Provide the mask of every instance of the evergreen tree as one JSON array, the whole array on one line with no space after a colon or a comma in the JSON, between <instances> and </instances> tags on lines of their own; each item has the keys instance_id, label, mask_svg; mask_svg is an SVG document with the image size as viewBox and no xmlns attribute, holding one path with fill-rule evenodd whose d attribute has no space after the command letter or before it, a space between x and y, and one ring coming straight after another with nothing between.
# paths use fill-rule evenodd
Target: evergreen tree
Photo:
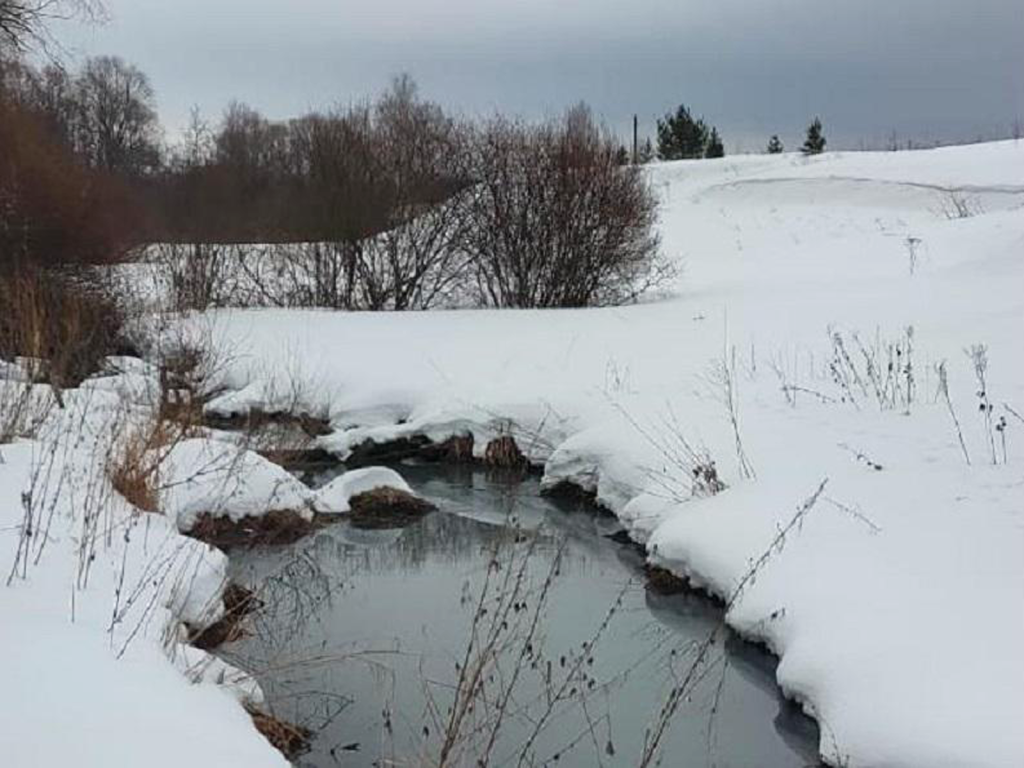
<instances>
[{"instance_id":1,"label":"evergreen tree","mask_svg":"<svg viewBox=\"0 0 1024 768\"><path fill-rule=\"evenodd\" d=\"M767 152L770 154L778 154L784 152L784 147L778 135L772 135L767 146Z\"/></svg>"},{"instance_id":2,"label":"evergreen tree","mask_svg":"<svg viewBox=\"0 0 1024 768\"><path fill-rule=\"evenodd\" d=\"M712 127L705 150L705 158L721 158L725 156L724 146L720 138L716 128Z\"/></svg>"},{"instance_id":3,"label":"evergreen tree","mask_svg":"<svg viewBox=\"0 0 1024 768\"><path fill-rule=\"evenodd\" d=\"M804 143L802 147L802 152L806 155L818 154L824 151L826 144L826 140L822 131L822 123L817 116L807 129L807 135Z\"/></svg>"},{"instance_id":4,"label":"evergreen tree","mask_svg":"<svg viewBox=\"0 0 1024 768\"><path fill-rule=\"evenodd\" d=\"M657 150L659 159L667 160L703 158L708 139L708 128L702 119L694 119L686 106L681 104L674 114L670 113L657 121Z\"/></svg>"}]
</instances>

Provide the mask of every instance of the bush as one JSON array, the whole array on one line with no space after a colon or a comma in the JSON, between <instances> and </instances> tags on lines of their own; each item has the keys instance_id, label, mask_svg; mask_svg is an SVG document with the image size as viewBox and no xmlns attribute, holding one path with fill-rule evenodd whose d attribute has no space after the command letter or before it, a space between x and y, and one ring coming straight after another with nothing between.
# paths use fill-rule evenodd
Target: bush
<instances>
[{"instance_id":1,"label":"bush","mask_svg":"<svg viewBox=\"0 0 1024 768\"><path fill-rule=\"evenodd\" d=\"M658 256L659 239L654 232L657 202L640 169L617 164L615 140L597 128L585 107L576 107L564 120L535 126L498 118L481 128L474 143L471 166L475 185L468 193L466 249L474 260L479 304L500 307L577 307L617 304L632 300L646 289L668 277L670 271Z\"/></svg>"},{"instance_id":2,"label":"bush","mask_svg":"<svg viewBox=\"0 0 1024 768\"><path fill-rule=\"evenodd\" d=\"M58 389L74 386L101 368L104 357L124 352L127 346L123 332L125 317L123 310L106 293L83 278L50 270L24 268L0 274L0 359L31 358L40 361L33 373L38 380L54 385Z\"/></svg>"}]
</instances>

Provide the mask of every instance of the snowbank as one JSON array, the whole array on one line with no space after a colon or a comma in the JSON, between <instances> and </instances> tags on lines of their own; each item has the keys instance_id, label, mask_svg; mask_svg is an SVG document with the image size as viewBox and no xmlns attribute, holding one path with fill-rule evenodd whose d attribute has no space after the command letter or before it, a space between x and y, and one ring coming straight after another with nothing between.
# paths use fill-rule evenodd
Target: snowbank
<instances>
[{"instance_id":1,"label":"snowbank","mask_svg":"<svg viewBox=\"0 0 1024 768\"><path fill-rule=\"evenodd\" d=\"M241 449L231 444L207 438L192 438L178 443L171 448L161 466L160 491L160 507L167 516L176 521L180 531L190 531L199 515L208 514L213 517L226 517L236 521L245 517L260 516L272 511L296 512L302 519L312 520L312 494L307 487L282 468L252 451Z\"/></svg>"},{"instance_id":2,"label":"snowbank","mask_svg":"<svg viewBox=\"0 0 1024 768\"><path fill-rule=\"evenodd\" d=\"M287 766L287 761L260 736L237 699L261 700L256 683L203 651L185 646L183 621L203 625L220 617L227 559L219 552L179 534L174 518L137 512L114 492L105 473L104 460L115 426L149 418L149 412L135 403L133 386L109 386L98 378L96 384L63 392L64 409L41 408L35 426L36 437L0 445L0 593L0 762L12 766L243 766ZM144 370L122 370L108 379L134 385L148 378ZM31 389L33 398L49 400L48 387Z\"/></svg>"},{"instance_id":3,"label":"snowbank","mask_svg":"<svg viewBox=\"0 0 1024 768\"><path fill-rule=\"evenodd\" d=\"M597 493L661 562L727 598L823 479L827 490L730 611L730 624L767 642L780 655L779 682L822 723L821 755L832 764L886 766L1018 766L1024 763L1024 733L1015 722L1024 708L1024 452L1012 411L1024 413L1024 360L1019 353L1024 294L1024 144L1002 143L917 152L763 156L655 165L648 172L662 199L661 226L665 249L684 268L676 295L667 300L604 310L350 314L308 311L236 311L211 314L219 342L235 352L230 378L260 393L264 374L302 359L310 381L328 382L335 429L322 445L343 455L362 440L428 435L512 433L547 470L546 484L570 479ZM997 436L980 413L974 369L964 350L975 343L987 345L987 397L1009 426ZM882 375L896 343L902 348L895 375L909 393L896 407L885 406L868 380L867 357ZM713 496L693 488L693 458L711 462L727 489ZM728 369L742 448L754 472L741 470L721 372ZM941 361L971 464L964 458L945 398L937 395ZM858 379L837 384L837 335L860 372ZM971 217L949 216L953 195L968 201Z\"/></svg>"}]
</instances>

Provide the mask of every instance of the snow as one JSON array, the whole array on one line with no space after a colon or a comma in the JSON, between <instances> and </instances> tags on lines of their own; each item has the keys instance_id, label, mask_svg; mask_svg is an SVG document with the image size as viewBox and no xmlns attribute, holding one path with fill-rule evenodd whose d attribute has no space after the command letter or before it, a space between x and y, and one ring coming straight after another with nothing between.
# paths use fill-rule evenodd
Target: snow
<instances>
[{"instance_id":1,"label":"snow","mask_svg":"<svg viewBox=\"0 0 1024 768\"><path fill-rule=\"evenodd\" d=\"M1024 425L1008 411L1024 412L1024 359L1019 354L1024 298L1024 144L1003 142L916 152L762 156L654 165L649 176L662 201L660 225L665 250L683 269L674 293L636 306L578 311L459 311L373 314L283 310L223 311L205 317L219 345L233 352L227 379L243 392L227 403L270 405L268 375L301 361L306 396L330 412L336 430L321 443L343 457L361 440L472 433L478 453L495 434L513 434L533 460L546 464L546 485L568 478L594 491L659 561L726 599L824 479L825 492L737 599L727 618L741 632L766 642L780 657L778 682L822 724L821 754L830 764L885 766L1019 766L1024 764L1024 610ZM828 374L836 332L848 346L896 343L912 327L914 396L909 406L883 407L867 387L846 392ZM978 387L966 347L987 345L989 398L1009 427L993 443L979 410ZM715 360L733 369L740 437L755 477L741 471ZM727 489L715 496L695 492L686 453L710 456ZM939 384L936 364L943 362L971 464L966 464ZM968 201L972 217L949 217L952 194Z\"/></svg>"},{"instance_id":2,"label":"snow","mask_svg":"<svg viewBox=\"0 0 1024 768\"><path fill-rule=\"evenodd\" d=\"M40 407L33 438L0 445L0 655L0 752L4 766L154 766L173 768L189 765L286 767L288 763L256 731L238 700L261 701L256 682L206 653L184 645L184 621L201 624L217 619L223 610L220 597L226 577L226 558L216 550L179 534L173 517L137 512L112 490L103 468L110 440L120 426L142 423L150 414L111 390L86 388L64 391L64 410ZM29 395L40 404L50 400L49 387L36 386ZM26 503L33 516L26 529ZM20 385L0 381L0 390ZM118 376L146 375L138 370Z\"/></svg>"},{"instance_id":3,"label":"snow","mask_svg":"<svg viewBox=\"0 0 1024 768\"><path fill-rule=\"evenodd\" d=\"M318 512L342 514L350 511L350 499L354 496L380 488L389 488L412 494L412 490L398 472L385 467L367 467L346 472L326 485L318 491L313 503Z\"/></svg>"},{"instance_id":4,"label":"snow","mask_svg":"<svg viewBox=\"0 0 1024 768\"><path fill-rule=\"evenodd\" d=\"M198 516L205 513L217 517L227 517L236 521L248 516L259 516L271 511L294 511L304 519L312 519L312 492L288 472L254 452L223 442L203 437L182 440L171 448L161 466L160 506L164 513L177 522L179 530L188 531L193 527Z\"/></svg>"}]
</instances>

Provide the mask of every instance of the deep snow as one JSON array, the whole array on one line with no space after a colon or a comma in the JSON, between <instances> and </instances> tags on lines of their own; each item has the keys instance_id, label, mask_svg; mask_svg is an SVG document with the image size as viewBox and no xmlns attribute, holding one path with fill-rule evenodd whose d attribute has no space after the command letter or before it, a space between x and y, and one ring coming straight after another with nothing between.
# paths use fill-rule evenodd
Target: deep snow
<instances>
[{"instance_id":1,"label":"deep snow","mask_svg":"<svg viewBox=\"0 0 1024 768\"><path fill-rule=\"evenodd\" d=\"M592 489L648 547L651 557L727 599L812 491L827 478L825 493L734 604L727 620L779 653L778 681L822 723L821 753L832 763L856 766L1020 766L1024 759L1024 505L1024 425L1005 406L1024 414L1024 361L1019 354L1024 302L1024 144L1002 143L916 152L733 158L652 166L665 249L684 269L675 293L637 306L597 310L370 314L264 310L211 313L199 320L232 355L225 381L234 388L216 405L227 412L300 403L329 410L336 430L322 444L342 455L362 439L474 432L478 452L493 435L511 432L533 460L546 462L546 484L568 479ZM238 673L181 642L181 622L216 618L224 557L179 534L173 517L136 514L105 482L100 464L112 419L144 419L156 384L150 365L111 359L109 373L66 395L67 407L46 421L37 439L0 447L0 578L23 566L9 587L0 587L0 756L10 765L284 765L256 732L235 699L260 693ZM216 493L223 514L239 516L265 505L253 488L305 508L312 496L238 448L201 441L178 447L177 466L185 478L210 462L248 473L169 489L164 501L185 521ZM881 409L865 384L848 403L828 372L834 330L848 343L900 339L912 325L915 396L909 407ZM715 496L694 496L689 468L676 462L680 436L713 458L727 489ZM987 344L989 399L1009 426L990 443L966 346ZM741 473L715 360L733 367L741 440L755 477ZM17 558L24 495L36 479L36 508L48 511L28 563ZM962 455L933 365L944 360L971 464ZM949 220L949 188L957 188L975 216ZM40 490L38 466L74 481Z\"/></svg>"},{"instance_id":2,"label":"deep snow","mask_svg":"<svg viewBox=\"0 0 1024 768\"><path fill-rule=\"evenodd\" d=\"M1003 406L1024 412L1024 362L1019 353L1024 311L1024 144L1006 142L917 152L758 156L655 165L649 175L661 198L664 248L683 268L676 295L631 307L573 311L453 311L418 314L336 314L312 311L224 311L206 316L213 335L236 354L227 380L244 394L224 402L273 408L276 385L266 372L308 382L302 398L330 409L337 432L321 442L341 456L363 439L474 432L478 452L496 434L511 431L534 460L546 462L548 484L567 478L591 488L647 544L652 558L728 598L805 499L827 478L826 492L740 597L727 618L733 626L768 643L781 658L778 681L822 723L821 755L834 764L885 766L1018 766L1024 763L1024 523L1024 425ZM911 326L913 402L883 409L873 395L855 339L870 347L904 339ZM693 496L688 469L673 461L679 436L712 458L728 489L714 497ZM1008 427L995 438L995 466L967 347L987 345L989 399ZM719 372L723 360L734 372L740 436L756 478L741 474ZM864 386L844 391L829 375L835 332L858 361ZM939 385L936 365L942 361L972 464L966 465ZM950 219L951 193L966 201L972 217Z\"/></svg>"}]
</instances>

